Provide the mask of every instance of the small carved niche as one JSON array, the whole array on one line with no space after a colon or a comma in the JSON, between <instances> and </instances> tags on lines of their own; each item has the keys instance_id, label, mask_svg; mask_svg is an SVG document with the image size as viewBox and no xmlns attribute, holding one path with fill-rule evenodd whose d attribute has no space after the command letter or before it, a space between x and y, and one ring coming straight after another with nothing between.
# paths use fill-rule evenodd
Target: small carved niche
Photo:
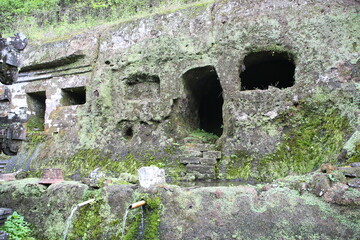
<instances>
[{"instance_id":1,"label":"small carved niche","mask_svg":"<svg viewBox=\"0 0 360 240\"><path fill-rule=\"evenodd\" d=\"M62 91L62 98L61 102L63 106L80 105L85 104L86 102L86 90L85 86L81 86L83 87L65 88L63 88Z\"/></svg>"},{"instance_id":2,"label":"small carved niche","mask_svg":"<svg viewBox=\"0 0 360 240\"><path fill-rule=\"evenodd\" d=\"M160 95L160 78L156 75L151 75L143 73L139 73L131 75L130 76L124 79L126 86L125 98L129 100L148 100L157 99Z\"/></svg>"}]
</instances>

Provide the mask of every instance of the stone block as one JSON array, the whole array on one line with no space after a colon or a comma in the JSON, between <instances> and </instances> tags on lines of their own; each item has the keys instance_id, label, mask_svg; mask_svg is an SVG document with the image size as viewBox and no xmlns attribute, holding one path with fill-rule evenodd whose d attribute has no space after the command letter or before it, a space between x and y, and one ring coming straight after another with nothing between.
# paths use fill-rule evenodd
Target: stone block
<instances>
[{"instance_id":1,"label":"stone block","mask_svg":"<svg viewBox=\"0 0 360 240\"><path fill-rule=\"evenodd\" d=\"M200 162L201 162L202 165L215 165L217 161L216 160L215 158L201 158Z\"/></svg>"},{"instance_id":2,"label":"stone block","mask_svg":"<svg viewBox=\"0 0 360 240\"><path fill-rule=\"evenodd\" d=\"M200 157L185 157L181 158L180 162L184 164L200 164L200 162L202 158Z\"/></svg>"},{"instance_id":3,"label":"stone block","mask_svg":"<svg viewBox=\"0 0 360 240\"><path fill-rule=\"evenodd\" d=\"M0 174L0 182L5 181L12 181L16 180L15 175L14 173L10 173L6 174Z\"/></svg>"},{"instance_id":4,"label":"stone block","mask_svg":"<svg viewBox=\"0 0 360 240\"><path fill-rule=\"evenodd\" d=\"M185 150L183 154L184 156L189 157L201 157L203 156L203 152L196 150Z\"/></svg>"},{"instance_id":5,"label":"stone block","mask_svg":"<svg viewBox=\"0 0 360 240\"><path fill-rule=\"evenodd\" d=\"M186 170L191 173L195 172L208 175L214 175L215 171L215 166L199 165L190 164L186 166Z\"/></svg>"},{"instance_id":6,"label":"stone block","mask_svg":"<svg viewBox=\"0 0 360 240\"><path fill-rule=\"evenodd\" d=\"M340 171L347 177L351 177L360 178L360 167L342 167L344 168L339 168Z\"/></svg>"},{"instance_id":7,"label":"stone block","mask_svg":"<svg viewBox=\"0 0 360 240\"><path fill-rule=\"evenodd\" d=\"M203 153L203 157L205 158L209 158L220 159L221 157L221 151L204 151Z\"/></svg>"},{"instance_id":8,"label":"stone block","mask_svg":"<svg viewBox=\"0 0 360 240\"><path fill-rule=\"evenodd\" d=\"M59 183L64 181L62 173L62 169L58 168L46 168L48 169L44 169L44 173L42 179L40 179L39 183L42 184L50 184Z\"/></svg>"},{"instance_id":9,"label":"stone block","mask_svg":"<svg viewBox=\"0 0 360 240\"><path fill-rule=\"evenodd\" d=\"M215 145L211 144L197 143L186 143L185 146L188 149L199 151L208 151L215 150Z\"/></svg>"}]
</instances>

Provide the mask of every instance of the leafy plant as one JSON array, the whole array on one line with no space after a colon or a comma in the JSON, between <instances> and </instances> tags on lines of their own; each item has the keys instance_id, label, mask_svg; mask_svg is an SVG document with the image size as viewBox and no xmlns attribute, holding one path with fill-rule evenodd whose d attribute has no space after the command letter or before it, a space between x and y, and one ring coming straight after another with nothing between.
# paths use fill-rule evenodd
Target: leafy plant
<instances>
[{"instance_id":1,"label":"leafy plant","mask_svg":"<svg viewBox=\"0 0 360 240\"><path fill-rule=\"evenodd\" d=\"M211 143L216 141L219 137L216 135L212 133L207 132L202 129L198 129L190 133L190 137L192 137L201 140L202 142Z\"/></svg>"},{"instance_id":2,"label":"leafy plant","mask_svg":"<svg viewBox=\"0 0 360 240\"><path fill-rule=\"evenodd\" d=\"M24 217L20 215L15 211L13 214L8 217L4 225L0 229L0 230L4 231L8 233L10 237L10 240L35 240L32 236L31 238L31 233L30 224L24 220Z\"/></svg>"}]
</instances>

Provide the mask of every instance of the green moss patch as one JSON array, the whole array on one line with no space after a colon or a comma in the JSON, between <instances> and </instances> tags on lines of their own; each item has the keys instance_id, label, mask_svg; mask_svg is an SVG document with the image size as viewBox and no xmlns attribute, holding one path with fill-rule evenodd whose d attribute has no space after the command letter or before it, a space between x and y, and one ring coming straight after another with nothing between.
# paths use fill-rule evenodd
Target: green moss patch
<instances>
[{"instance_id":1,"label":"green moss patch","mask_svg":"<svg viewBox=\"0 0 360 240\"><path fill-rule=\"evenodd\" d=\"M153 151L149 151L138 153L129 153L128 155L116 157L115 158L105 154L99 150L95 149L82 149L72 156L65 158L55 158L48 162L46 167L57 167L62 168L64 176L69 176L80 172L81 177L85 177L89 176L90 172L98 168L108 176L115 177L120 177L121 174L129 174L135 176L137 176L138 169L144 166L156 166L160 168L166 168L166 172L167 176L174 180L178 179L184 167L178 161L171 158L175 150L169 147L157 152Z\"/></svg>"},{"instance_id":2,"label":"green moss patch","mask_svg":"<svg viewBox=\"0 0 360 240\"><path fill-rule=\"evenodd\" d=\"M242 179L246 180L250 177L252 166L252 164L253 158L246 153L244 152L238 151L237 153L232 155L225 160L225 159L222 160L227 162L226 167L226 179Z\"/></svg>"},{"instance_id":3,"label":"green moss patch","mask_svg":"<svg viewBox=\"0 0 360 240\"><path fill-rule=\"evenodd\" d=\"M106 228L105 227L105 223L107 222L102 210L102 205L104 204L104 200L101 196L101 191L86 191L84 199L88 199L95 198L96 200L95 202L91 203L79 208L79 213L76 218L76 220L73 225L73 229L74 229L72 233L71 238L76 239L98 239Z\"/></svg>"},{"instance_id":4,"label":"green moss patch","mask_svg":"<svg viewBox=\"0 0 360 240\"><path fill-rule=\"evenodd\" d=\"M357 142L355 148L353 155L349 158L348 162L351 163L356 162L360 162L360 142Z\"/></svg>"},{"instance_id":5,"label":"green moss patch","mask_svg":"<svg viewBox=\"0 0 360 240\"><path fill-rule=\"evenodd\" d=\"M253 155L239 151L229 156L224 156L218 167L225 167L225 171L219 173L219 178L248 180L253 179L260 182L267 182L279 178L294 174L301 174L308 173L320 167L322 163L327 162L335 165L340 164L338 158L346 142L356 126L356 121L354 117L357 107L345 97L339 97L339 92L333 93L318 91L314 96L299 103L298 107L293 107L282 113L275 120L273 125L283 129L283 133L282 140L272 153L260 156ZM354 162L359 161L359 150L357 144L353 152L348 157L348 162Z\"/></svg>"},{"instance_id":6,"label":"green moss patch","mask_svg":"<svg viewBox=\"0 0 360 240\"><path fill-rule=\"evenodd\" d=\"M123 240L141 239L148 240L155 240L160 239L159 229L160 223L160 217L162 205L160 197L156 196L152 196L147 194L143 194L139 199L140 200L142 199L146 201L146 205L143 206L143 208L139 208L131 211L129 215L129 219Z\"/></svg>"},{"instance_id":7,"label":"green moss patch","mask_svg":"<svg viewBox=\"0 0 360 240\"><path fill-rule=\"evenodd\" d=\"M282 115L278 120L288 122L285 126L286 132L282 143L276 149L274 153L266 155L258 162L257 169L259 175L258 179L262 181L267 181L286 176L292 173L299 174L310 172L319 167L324 162L328 162L336 164L337 160L337 156L340 152L346 139L350 133L351 129L348 119L340 114L340 111L333 107L330 102L314 102L310 103L305 102L298 108L294 108Z\"/></svg>"},{"instance_id":8,"label":"green moss patch","mask_svg":"<svg viewBox=\"0 0 360 240\"><path fill-rule=\"evenodd\" d=\"M26 128L31 131L44 131L44 118L42 115L41 117L33 115L34 116L31 116L29 120L28 120L26 124Z\"/></svg>"}]
</instances>

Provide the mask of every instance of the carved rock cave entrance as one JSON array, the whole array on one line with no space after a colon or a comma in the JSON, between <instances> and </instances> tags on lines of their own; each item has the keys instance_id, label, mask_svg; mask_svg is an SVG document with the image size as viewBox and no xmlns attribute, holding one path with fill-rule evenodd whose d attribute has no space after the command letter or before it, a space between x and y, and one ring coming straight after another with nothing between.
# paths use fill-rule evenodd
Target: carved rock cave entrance
<instances>
[{"instance_id":1,"label":"carved rock cave entrance","mask_svg":"<svg viewBox=\"0 0 360 240\"><path fill-rule=\"evenodd\" d=\"M206 66L204 67L195 68L188 71L183 75L183 79L188 101L188 107L189 115L193 116L188 121L193 129L199 128L221 137L223 130L222 128L223 124L222 107L224 100L223 101L222 88L218 76L214 67L212 66Z\"/></svg>"},{"instance_id":2,"label":"carved rock cave entrance","mask_svg":"<svg viewBox=\"0 0 360 240\"><path fill-rule=\"evenodd\" d=\"M293 57L290 53L284 52L263 51L261 52L254 52L247 55L244 59L242 72L240 73L241 85L241 90L252 90L259 89L264 90L271 86L276 87L281 89L290 87L294 85L295 81L294 76L295 70L295 66L294 62Z\"/></svg>"}]
</instances>

